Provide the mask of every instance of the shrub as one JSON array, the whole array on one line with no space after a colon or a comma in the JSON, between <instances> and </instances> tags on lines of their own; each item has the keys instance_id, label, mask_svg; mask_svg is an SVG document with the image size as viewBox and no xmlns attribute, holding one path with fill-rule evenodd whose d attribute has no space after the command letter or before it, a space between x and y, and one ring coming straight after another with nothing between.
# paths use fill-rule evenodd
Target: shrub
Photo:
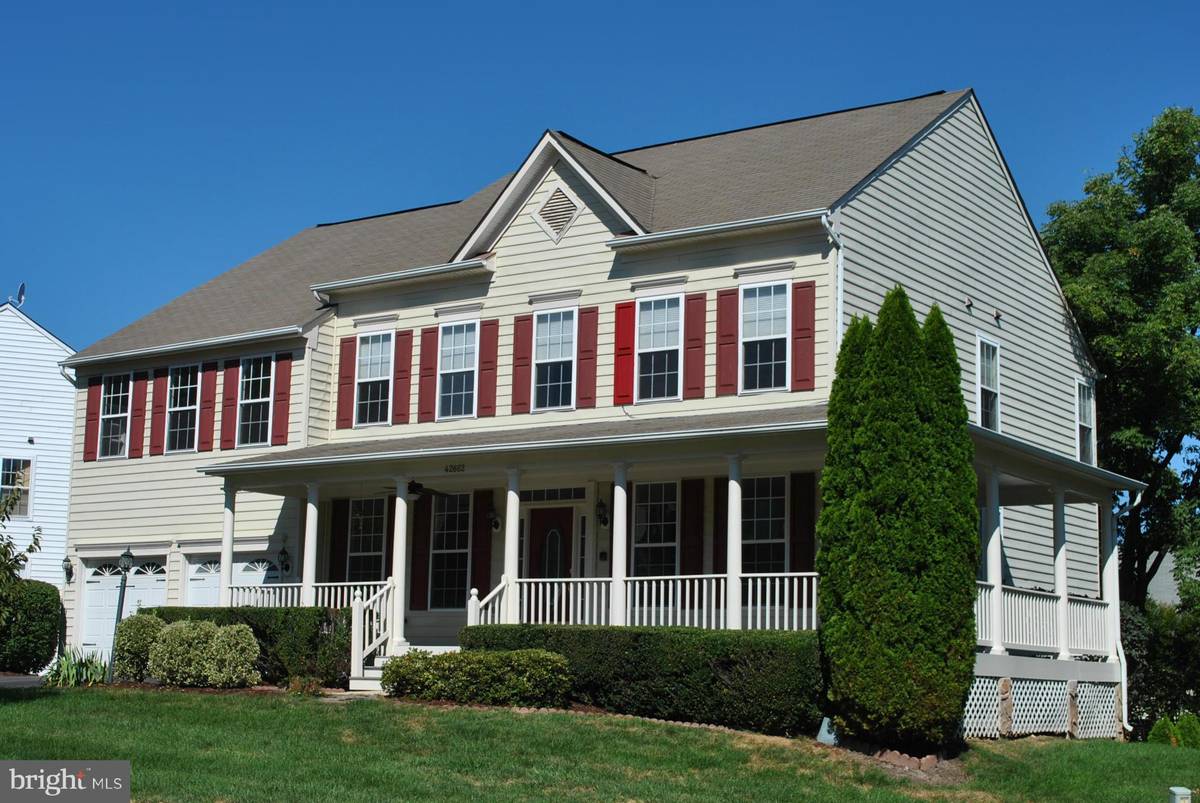
<instances>
[{"instance_id":1,"label":"shrub","mask_svg":"<svg viewBox=\"0 0 1200 803\"><path fill-rule=\"evenodd\" d=\"M311 607L264 608L256 607L161 607L148 610L168 623L186 620L208 620L218 625L245 624L250 628L260 648L256 668L264 682L282 686L292 677L315 676L324 686L345 688L348 684L350 649L350 610L331 611L325 608Z\"/></svg>"},{"instance_id":2,"label":"shrub","mask_svg":"<svg viewBox=\"0 0 1200 803\"><path fill-rule=\"evenodd\" d=\"M92 686L104 683L107 672L107 665L98 653L84 653L80 650L71 649L62 651L49 669L45 678L45 685L59 687Z\"/></svg>"},{"instance_id":3,"label":"shrub","mask_svg":"<svg viewBox=\"0 0 1200 803\"><path fill-rule=\"evenodd\" d=\"M1142 611L1127 603L1122 605L1121 638L1128 664L1129 712L1135 738L1145 738L1150 727L1161 717L1177 718L1184 712L1200 713L1200 612L1182 610L1150 601Z\"/></svg>"},{"instance_id":4,"label":"shrub","mask_svg":"<svg viewBox=\"0 0 1200 803\"><path fill-rule=\"evenodd\" d=\"M416 650L386 662L382 675L382 686L390 696L507 706L561 707L566 703L571 684L567 660L562 656L542 649L521 649L508 651L455 652L436 654Z\"/></svg>"},{"instance_id":5,"label":"shrub","mask_svg":"<svg viewBox=\"0 0 1200 803\"><path fill-rule=\"evenodd\" d=\"M318 697L323 695L323 688L320 679L315 677L296 676L288 679L287 693L298 696L313 696Z\"/></svg>"},{"instance_id":6,"label":"shrub","mask_svg":"<svg viewBox=\"0 0 1200 803\"><path fill-rule=\"evenodd\" d=\"M54 657L58 645L64 613L58 590L50 584L33 580L19 580L6 588L0 595L0 623L0 671L34 673L46 667Z\"/></svg>"},{"instance_id":7,"label":"shrub","mask_svg":"<svg viewBox=\"0 0 1200 803\"><path fill-rule=\"evenodd\" d=\"M1175 726L1168 717L1161 717L1150 730L1146 740L1151 743L1160 744L1176 747L1180 745L1179 734Z\"/></svg>"},{"instance_id":8,"label":"shrub","mask_svg":"<svg viewBox=\"0 0 1200 803\"><path fill-rule=\"evenodd\" d=\"M210 648L219 628L210 621L178 621L165 626L151 646L147 671L151 676L168 685L179 686L204 686L208 684Z\"/></svg>"},{"instance_id":9,"label":"shrub","mask_svg":"<svg viewBox=\"0 0 1200 803\"><path fill-rule=\"evenodd\" d=\"M1200 749L1200 717L1193 713L1189 712L1180 716L1176 723L1176 728L1181 746L1193 749Z\"/></svg>"},{"instance_id":10,"label":"shrub","mask_svg":"<svg viewBox=\"0 0 1200 803\"><path fill-rule=\"evenodd\" d=\"M565 656L570 669L570 699L616 712L666 719L707 723L781 734L815 733L821 718L820 705L824 695L816 635L811 632L750 631L711 631L681 628L528 625L490 625L465 628L459 637L465 651L543 649Z\"/></svg>"},{"instance_id":11,"label":"shrub","mask_svg":"<svg viewBox=\"0 0 1200 803\"><path fill-rule=\"evenodd\" d=\"M259 646L250 628L242 623L219 627L210 644L207 668L207 685L219 688L233 688L258 684L261 680L261 676L254 666L260 651Z\"/></svg>"},{"instance_id":12,"label":"shrub","mask_svg":"<svg viewBox=\"0 0 1200 803\"><path fill-rule=\"evenodd\" d=\"M122 620L117 626L114 647L113 670L114 677L140 682L145 679L149 660L150 649L161 630L165 627L165 623L157 617L149 614L140 613Z\"/></svg>"}]
</instances>

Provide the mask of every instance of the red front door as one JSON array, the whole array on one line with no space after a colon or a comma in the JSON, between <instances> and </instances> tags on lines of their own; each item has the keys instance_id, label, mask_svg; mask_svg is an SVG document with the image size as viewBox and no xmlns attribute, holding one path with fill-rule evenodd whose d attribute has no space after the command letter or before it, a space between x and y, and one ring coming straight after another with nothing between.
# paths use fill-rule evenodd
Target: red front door
<instances>
[{"instance_id":1,"label":"red front door","mask_svg":"<svg viewBox=\"0 0 1200 803\"><path fill-rule=\"evenodd\" d=\"M532 578L562 578L570 576L574 510L569 507L557 508L537 508L532 510L529 517L530 557L527 575Z\"/></svg>"}]
</instances>

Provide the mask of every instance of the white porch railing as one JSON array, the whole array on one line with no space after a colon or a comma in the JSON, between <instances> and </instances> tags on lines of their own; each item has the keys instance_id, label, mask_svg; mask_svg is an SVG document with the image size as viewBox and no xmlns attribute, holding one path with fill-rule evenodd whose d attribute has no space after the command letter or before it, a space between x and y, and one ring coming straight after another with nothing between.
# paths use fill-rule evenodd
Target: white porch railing
<instances>
[{"instance_id":1,"label":"white porch railing","mask_svg":"<svg viewBox=\"0 0 1200 803\"><path fill-rule=\"evenodd\" d=\"M1107 601L1071 596L1068 600L1069 646L1071 651L1081 653L1108 654L1109 650L1108 629L1106 624L1108 607Z\"/></svg>"},{"instance_id":2,"label":"white porch railing","mask_svg":"<svg viewBox=\"0 0 1200 803\"><path fill-rule=\"evenodd\" d=\"M301 602L301 584L297 583L282 584L242 585L230 586L230 605L234 606L267 607L282 607L299 606Z\"/></svg>"},{"instance_id":3,"label":"white porch railing","mask_svg":"<svg viewBox=\"0 0 1200 803\"><path fill-rule=\"evenodd\" d=\"M795 630L817 630L817 595L818 575L814 573L787 573L771 574L742 574L742 582L744 613L743 624L746 629Z\"/></svg>"},{"instance_id":4,"label":"white porch railing","mask_svg":"<svg viewBox=\"0 0 1200 803\"><path fill-rule=\"evenodd\" d=\"M386 585L387 581L376 581L372 582L354 582L316 583L314 587L315 591L315 606L338 609L351 607L355 591L360 591L364 599L372 596L381 588Z\"/></svg>"},{"instance_id":5,"label":"white porch railing","mask_svg":"<svg viewBox=\"0 0 1200 803\"><path fill-rule=\"evenodd\" d=\"M610 616L611 582L609 578L557 578L553 579L520 579L516 581L521 622L529 624L582 624L601 625L608 624Z\"/></svg>"},{"instance_id":6,"label":"white porch railing","mask_svg":"<svg viewBox=\"0 0 1200 803\"><path fill-rule=\"evenodd\" d=\"M977 643L990 646L992 642L991 611L993 587L989 582L977 581L977 592L975 604L975 613L977 636Z\"/></svg>"},{"instance_id":7,"label":"white porch railing","mask_svg":"<svg viewBox=\"0 0 1200 803\"><path fill-rule=\"evenodd\" d=\"M726 575L632 577L626 579L626 621L633 626L679 626L720 629L725 627L726 588Z\"/></svg>"},{"instance_id":8,"label":"white porch railing","mask_svg":"<svg viewBox=\"0 0 1200 803\"><path fill-rule=\"evenodd\" d=\"M1058 650L1057 627L1057 613L1058 595L1054 593L1003 586L1004 634L1005 646L1021 649L1032 649L1054 651Z\"/></svg>"},{"instance_id":9,"label":"white porch railing","mask_svg":"<svg viewBox=\"0 0 1200 803\"><path fill-rule=\"evenodd\" d=\"M468 602L468 625L491 624L499 624L503 621L502 611L504 595L507 585L507 577L502 574L499 584L480 601L477 588L470 589L470 596Z\"/></svg>"},{"instance_id":10,"label":"white porch railing","mask_svg":"<svg viewBox=\"0 0 1200 803\"><path fill-rule=\"evenodd\" d=\"M362 677L365 663L384 648L390 632L389 622L391 618L393 583L390 579L382 584L372 595L364 599L361 588L355 588L351 606L352 611L351 654L351 677Z\"/></svg>"}]
</instances>

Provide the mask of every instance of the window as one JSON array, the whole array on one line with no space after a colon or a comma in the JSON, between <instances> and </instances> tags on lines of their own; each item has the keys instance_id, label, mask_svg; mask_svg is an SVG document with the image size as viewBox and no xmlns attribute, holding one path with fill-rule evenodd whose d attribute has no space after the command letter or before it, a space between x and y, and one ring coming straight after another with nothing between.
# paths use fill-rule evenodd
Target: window
<instances>
[{"instance_id":1,"label":"window","mask_svg":"<svg viewBox=\"0 0 1200 803\"><path fill-rule=\"evenodd\" d=\"M478 353L477 346L477 322L443 324L440 334L439 367L439 401L438 418L449 418L475 415L475 390Z\"/></svg>"},{"instance_id":2,"label":"window","mask_svg":"<svg viewBox=\"0 0 1200 803\"><path fill-rule=\"evenodd\" d=\"M196 446L196 439L198 408L199 367L194 365L174 368L170 369L167 408L167 429L166 452L192 451Z\"/></svg>"},{"instance_id":3,"label":"window","mask_svg":"<svg viewBox=\"0 0 1200 803\"><path fill-rule=\"evenodd\" d=\"M787 529L786 520L786 486L785 477L745 479L742 484L742 569L746 573L786 572Z\"/></svg>"},{"instance_id":4,"label":"window","mask_svg":"<svg viewBox=\"0 0 1200 803\"><path fill-rule=\"evenodd\" d=\"M387 502L384 498L351 499L349 509L348 548L346 578L348 582L377 581L383 579L384 563L384 544L386 536Z\"/></svg>"},{"instance_id":5,"label":"window","mask_svg":"<svg viewBox=\"0 0 1200 803\"><path fill-rule=\"evenodd\" d=\"M1077 390L1076 415L1078 446L1078 458L1082 463L1095 464L1095 443L1094 420L1095 413L1094 398L1094 389L1091 384L1083 380L1078 380L1076 386Z\"/></svg>"},{"instance_id":6,"label":"window","mask_svg":"<svg viewBox=\"0 0 1200 803\"><path fill-rule=\"evenodd\" d=\"M3 458L0 462L0 498L6 498L15 492L19 493L20 497L11 511L11 515L24 517L30 515L32 483L32 463L29 459Z\"/></svg>"},{"instance_id":7,"label":"window","mask_svg":"<svg viewBox=\"0 0 1200 803\"><path fill-rule=\"evenodd\" d=\"M1000 414L999 345L980 338L978 342L978 353L977 372L979 424L983 427L995 431L1000 431Z\"/></svg>"},{"instance_id":8,"label":"window","mask_svg":"<svg viewBox=\"0 0 1200 803\"><path fill-rule=\"evenodd\" d=\"M575 351L575 310L561 310L539 313L536 317L535 329L534 380L534 408L540 410L572 407L574 403L573 382Z\"/></svg>"},{"instance_id":9,"label":"window","mask_svg":"<svg viewBox=\"0 0 1200 803\"><path fill-rule=\"evenodd\" d=\"M131 377L127 374L115 376L105 377L102 384L99 454L100 458L123 457L126 453L130 420L131 398Z\"/></svg>"},{"instance_id":10,"label":"window","mask_svg":"<svg viewBox=\"0 0 1200 803\"><path fill-rule=\"evenodd\" d=\"M238 445L259 445L269 443L273 360L269 355L243 359L241 364L239 406L239 420Z\"/></svg>"},{"instance_id":11,"label":"window","mask_svg":"<svg viewBox=\"0 0 1200 803\"><path fill-rule=\"evenodd\" d=\"M741 323L742 391L788 389L788 341L789 325L788 292L786 283L769 285L743 287L741 293Z\"/></svg>"},{"instance_id":12,"label":"window","mask_svg":"<svg viewBox=\"0 0 1200 803\"><path fill-rule=\"evenodd\" d=\"M356 424L363 425L390 423L390 408L393 352L391 332L361 335L358 342L356 393Z\"/></svg>"},{"instance_id":13,"label":"window","mask_svg":"<svg viewBox=\"0 0 1200 803\"><path fill-rule=\"evenodd\" d=\"M639 401L680 398L681 326L681 297L676 296L638 301L637 369L638 373L637 396Z\"/></svg>"},{"instance_id":14,"label":"window","mask_svg":"<svg viewBox=\"0 0 1200 803\"><path fill-rule=\"evenodd\" d=\"M643 483L635 485L634 494L633 553L633 575L638 576L656 576L673 575L677 573L678 520L678 508L677 504L678 486L673 482L661 483Z\"/></svg>"},{"instance_id":15,"label":"window","mask_svg":"<svg viewBox=\"0 0 1200 803\"><path fill-rule=\"evenodd\" d=\"M433 525L430 556L430 609L456 609L465 607L467 591L470 536L470 494L452 494L434 497Z\"/></svg>"}]
</instances>

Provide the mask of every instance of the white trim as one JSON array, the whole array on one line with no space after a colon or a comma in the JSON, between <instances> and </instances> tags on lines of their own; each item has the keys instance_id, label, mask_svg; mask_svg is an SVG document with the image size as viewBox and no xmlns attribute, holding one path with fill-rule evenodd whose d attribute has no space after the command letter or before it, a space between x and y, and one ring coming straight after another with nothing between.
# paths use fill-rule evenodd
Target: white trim
<instances>
[{"instance_id":1,"label":"white trim","mask_svg":"<svg viewBox=\"0 0 1200 803\"><path fill-rule=\"evenodd\" d=\"M98 414L98 429L96 449L97 461L123 459L127 458L130 444L134 388L134 381L132 372L119 373L102 375L101 382L100 404ZM126 420L126 433L124 439L123 448L121 454L103 455L101 447L104 441L104 419L115 419L121 417L117 415L104 415L105 385L110 378L116 378L122 376L128 377Z\"/></svg>"},{"instance_id":2,"label":"white trim","mask_svg":"<svg viewBox=\"0 0 1200 803\"><path fill-rule=\"evenodd\" d=\"M535 222L551 240L555 246L559 244L567 232L576 221L584 209L584 205L564 181L558 180L551 188L545 200L532 215ZM561 191L574 206L574 211L570 218L559 233L555 232L543 218L541 213L556 191Z\"/></svg>"},{"instance_id":3,"label":"white trim","mask_svg":"<svg viewBox=\"0 0 1200 803\"><path fill-rule=\"evenodd\" d=\"M426 583L427 590L426 603L426 611L457 611L462 609L454 607L448 608L434 607L432 603L433 591L433 558L435 553L450 554L457 554L465 551L467 556L465 575L464 596L464 607L470 595L474 530L474 494L472 491L452 492L451 496L467 496L467 546L465 550L434 549L437 515L437 496L431 501L429 553Z\"/></svg>"},{"instance_id":4,"label":"white trim","mask_svg":"<svg viewBox=\"0 0 1200 803\"><path fill-rule=\"evenodd\" d=\"M478 410L479 384L479 362L481 342L480 331L480 321L477 319L447 321L438 325L437 360L437 384L435 400L435 420L439 421L476 418ZM441 416L442 382L443 377L442 362L442 356L444 349L444 328L472 323L475 330L474 364L473 369L474 375L472 395L472 407L471 412L458 415L446 416Z\"/></svg>"},{"instance_id":5,"label":"white trim","mask_svg":"<svg viewBox=\"0 0 1200 803\"><path fill-rule=\"evenodd\" d=\"M815 209L719 223L616 238L606 241L605 245L614 250L627 247L653 244L666 241L713 235L816 219L830 210L824 208Z\"/></svg>"},{"instance_id":6,"label":"white trim","mask_svg":"<svg viewBox=\"0 0 1200 803\"><path fill-rule=\"evenodd\" d=\"M683 392L685 309L683 293L671 293L642 297L635 300L634 357L634 404L656 403L682 400ZM642 304L654 301L677 299L679 311L678 322L678 341L676 349L678 353L677 370L677 393L673 396L667 396L644 399L640 398L640 358L642 351L640 344L640 324ZM653 352L668 351L668 348L647 350Z\"/></svg>"},{"instance_id":7,"label":"white trim","mask_svg":"<svg viewBox=\"0 0 1200 803\"><path fill-rule=\"evenodd\" d=\"M790 261L768 263L734 268L733 277L738 280L740 284L756 284L769 283L777 281L789 281L793 278L796 261Z\"/></svg>"},{"instance_id":8,"label":"white trim","mask_svg":"<svg viewBox=\"0 0 1200 803\"><path fill-rule=\"evenodd\" d=\"M1002 346L1000 342L977 330L976 335L975 362L975 380L976 422L981 428L991 429L983 425L982 382L982 344L987 343L996 349L996 386L993 390L996 394L996 427L993 431L1002 434L1002 402L1003 398L1002 387Z\"/></svg>"},{"instance_id":9,"label":"white trim","mask_svg":"<svg viewBox=\"0 0 1200 803\"><path fill-rule=\"evenodd\" d=\"M791 280L786 279L743 284L738 289L738 395L755 395L772 392L791 391L792 361L792 325ZM785 373L783 386L751 390L744 389L744 346L745 342L743 330L744 317L743 308L745 290L779 286L784 286L786 323L783 337L785 342ZM777 338L755 337L755 341Z\"/></svg>"},{"instance_id":10,"label":"white trim","mask_svg":"<svg viewBox=\"0 0 1200 803\"><path fill-rule=\"evenodd\" d=\"M434 309L434 316L443 323L468 322L479 318L483 307L483 302L474 302L472 303L443 306Z\"/></svg>"},{"instance_id":11,"label":"white trim","mask_svg":"<svg viewBox=\"0 0 1200 803\"><path fill-rule=\"evenodd\" d=\"M347 583L374 582L370 580L350 580L350 557L378 556L380 560L380 576L375 580L386 580L389 569L386 559L388 537L389 501L387 496L372 496L349 498L347 506L347 522L345 568L344 576ZM377 552L356 552L351 549L353 534L351 524L354 517L354 502L381 501L383 504L381 549Z\"/></svg>"},{"instance_id":12,"label":"white trim","mask_svg":"<svg viewBox=\"0 0 1200 803\"><path fill-rule=\"evenodd\" d=\"M271 445L273 417L275 372L275 353L261 353L241 357L238 364L235 444L235 448L257 448ZM270 370L267 399L243 400L242 396L243 382L245 374L245 364L249 361L265 358L269 360ZM262 442L243 444L241 440L241 429L243 404L255 404L265 400L267 406L266 439Z\"/></svg>"},{"instance_id":13,"label":"white trim","mask_svg":"<svg viewBox=\"0 0 1200 803\"><path fill-rule=\"evenodd\" d=\"M577 402L578 370L578 307L570 306L535 311L533 322L530 387L530 411L534 413L555 411L574 410ZM572 352L570 360L571 366L571 399L569 405L540 408L537 405L537 368L539 362L537 358L537 335L538 319L543 316L558 313L570 312L572 316ZM549 363L563 362L562 359L542 361Z\"/></svg>"},{"instance_id":14,"label":"white trim","mask_svg":"<svg viewBox=\"0 0 1200 803\"><path fill-rule=\"evenodd\" d=\"M353 319L352 323L355 328L364 331L371 331L391 328L391 324L393 324L399 320L399 313L390 313L369 316L365 316Z\"/></svg>"},{"instance_id":15,"label":"white trim","mask_svg":"<svg viewBox=\"0 0 1200 803\"><path fill-rule=\"evenodd\" d=\"M1097 436L1095 423L1096 417L1095 383L1084 377L1076 376L1074 384L1074 394L1076 457L1079 461L1089 465L1095 465L1097 461ZM1091 393L1091 424L1088 425L1090 430L1090 448L1092 461L1088 462L1082 460L1082 443L1079 437L1080 428L1084 425L1081 419L1080 394L1080 387L1087 387Z\"/></svg>"},{"instance_id":16,"label":"white trim","mask_svg":"<svg viewBox=\"0 0 1200 803\"><path fill-rule=\"evenodd\" d=\"M676 515L675 522L675 539L673 543L675 551L675 565L673 575L678 576L680 572L682 539L681 538L682 514L681 510L683 502L682 498L681 479L671 480L646 480L633 482L631 498L627 502L634 527L636 524L637 491L639 486L654 485L674 485L676 497L675 502ZM637 579L637 549L642 549L665 546L664 543L638 545L635 541L633 529L631 526L626 534L628 542L629 579Z\"/></svg>"},{"instance_id":17,"label":"white trim","mask_svg":"<svg viewBox=\"0 0 1200 803\"><path fill-rule=\"evenodd\" d=\"M574 289L570 290L545 292L528 295L528 304L536 311L551 311L565 302L576 301L582 296L582 289Z\"/></svg>"},{"instance_id":18,"label":"white trim","mask_svg":"<svg viewBox=\"0 0 1200 803\"><path fill-rule=\"evenodd\" d=\"M165 401L163 454L184 454L197 452L198 446L200 419L200 401L203 372L201 362L172 365L167 368L166 397ZM172 389L172 378L176 370L195 368L196 372L196 401L194 406L184 407L171 407ZM188 410L193 409L196 415L193 428L192 447L184 449L171 449L169 445L171 440L171 413ZM154 401L152 398L151 408L153 412Z\"/></svg>"},{"instance_id":19,"label":"white trim","mask_svg":"<svg viewBox=\"0 0 1200 803\"><path fill-rule=\"evenodd\" d=\"M19 451L8 451L0 455L0 469L2 469L2 460L29 461L29 467L26 486L3 486L14 488L22 488L22 498L28 500L27 512L23 514L10 513L11 521L26 521L35 517L35 484L34 479L37 469L37 455L32 453L23 454Z\"/></svg>"},{"instance_id":20,"label":"white trim","mask_svg":"<svg viewBox=\"0 0 1200 803\"><path fill-rule=\"evenodd\" d=\"M481 259L460 260L434 265L410 268L381 274L377 274L349 279L316 283L309 286L310 290L317 293L324 293L433 277L437 277L464 272L472 272L490 269L487 259Z\"/></svg>"},{"instance_id":21,"label":"white trim","mask_svg":"<svg viewBox=\"0 0 1200 803\"><path fill-rule=\"evenodd\" d=\"M66 367L150 356L176 351L190 350L263 340L303 335L303 327L295 325L240 334L179 342L163 345L83 357L74 356L60 362L59 365Z\"/></svg>"},{"instance_id":22,"label":"white trim","mask_svg":"<svg viewBox=\"0 0 1200 803\"><path fill-rule=\"evenodd\" d=\"M75 350L70 346L21 310L21 308L11 301L0 302L0 312L7 310L17 315L18 318L23 321L65 351L70 355L74 354Z\"/></svg>"},{"instance_id":23,"label":"white trim","mask_svg":"<svg viewBox=\"0 0 1200 803\"><path fill-rule=\"evenodd\" d=\"M658 277L636 280L630 283L630 291L634 293L636 298L658 296L674 293L682 293L688 280L688 275L678 275L676 276Z\"/></svg>"},{"instance_id":24,"label":"white trim","mask_svg":"<svg viewBox=\"0 0 1200 803\"><path fill-rule=\"evenodd\" d=\"M365 428L391 425L392 421L392 416L395 347L395 333L393 329L365 331L356 336L355 363L353 428ZM385 376L387 387L386 401L387 405L385 416L381 421L365 423L358 420L360 383L365 381L360 379L359 370L361 364L362 342L365 338L378 337L382 335L387 337L387 368ZM379 379L364 380L372 382L380 381Z\"/></svg>"}]
</instances>

